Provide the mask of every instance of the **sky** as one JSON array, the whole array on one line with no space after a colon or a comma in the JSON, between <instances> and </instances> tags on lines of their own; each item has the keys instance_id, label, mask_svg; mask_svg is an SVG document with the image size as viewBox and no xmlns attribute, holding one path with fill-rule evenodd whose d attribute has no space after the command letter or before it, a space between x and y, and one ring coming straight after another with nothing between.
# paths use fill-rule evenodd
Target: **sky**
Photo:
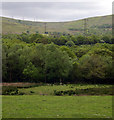
<instances>
[{"instance_id":1,"label":"sky","mask_svg":"<svg viewBox=\"0 0 114 120\"><path fill-rule=\"evenodd\" d=\"M112 14L112 4L113 0L52 0L31 0L3 0L2 3L2 7L0 7L0 16L8 17L13 18L25 20L35 21L48 22L60 22L77 20L86 18L91 17L99 16L110 15ZM1 6L1 2L0 4ZM23 1L25 2L22 2Z\"/></svg>"}]
</instances>

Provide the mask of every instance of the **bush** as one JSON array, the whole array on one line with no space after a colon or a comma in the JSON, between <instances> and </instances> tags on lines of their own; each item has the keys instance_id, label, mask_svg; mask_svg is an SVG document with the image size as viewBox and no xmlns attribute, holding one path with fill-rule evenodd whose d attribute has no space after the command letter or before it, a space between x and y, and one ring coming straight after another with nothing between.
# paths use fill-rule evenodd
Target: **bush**
<instances>
[{"instance_id":1,"label":"bush","mask_svg":"<svg viewBox=\"0 0 114 120\"><path fill-rule=\"evenodd\" d=\"M108 88L94 88L80 89L71 90L61 91L56 91L55 89L54 94L55 95L59 96L66 95L70 95L68 96L75 95L113 95L112 91L112 87Z\"/></svg>"},{"instance_id":2,"label":"bush","mask_svg":"<svg viewBox=\"0 0 114 120\"><path fill-rule=\"evenodd\" d=\"M13 86L3 86L2 89L2 95L17 95L18 94L18 90L17 87Z\"/></svg>"},{"instance_id":3,"label":"bush","mask_svg":"<svg viewBox=\"0 0 114 120\"><path fill-rule=\"evenodd\" d=\"M26 93L22 92L19 92L18 95L24 95Z\"/></svg>"}]
</instances>

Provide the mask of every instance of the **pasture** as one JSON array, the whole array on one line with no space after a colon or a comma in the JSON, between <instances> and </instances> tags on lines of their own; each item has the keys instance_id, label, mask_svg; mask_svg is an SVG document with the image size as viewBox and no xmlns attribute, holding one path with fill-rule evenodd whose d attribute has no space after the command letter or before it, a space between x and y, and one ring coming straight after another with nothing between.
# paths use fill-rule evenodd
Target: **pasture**
<instances>
[{"instance_id":1,"label":"pasture","mask_svg":"<svg viewBox=\"0 0 114 120\"><path fill-rule=\"evenodd\" d=\"M48 96L30 95L25 95L21 96L3 96L3 118L111 118L112 116L112 97L110 96L52 96Z\"/></svg>"},{"instance_id":2,"label":"pasture","mask_svg":"<svg viewBox=\"0 0 114 120\"><path fill-rule=\"evenodd\" d=\"M18 88L19 92L23 92L26 94L22 95L3 95L2 98L3 102L2 107L2 112L3 118L112 118L112 95L105 94L101 95L85 95L83 94L79 95L75 95L67 96L69 95L58 96L54 95L54 90L60 91L63 90L73 90L77 89L77 90L93 88L105 88L104 90L111 87L111 85L81 85L77 84L79 85L47 85L32 87L33 86L26 88ZM106 93L106 92L107 91L103 92Z\"/></svg>"}]
</instances>

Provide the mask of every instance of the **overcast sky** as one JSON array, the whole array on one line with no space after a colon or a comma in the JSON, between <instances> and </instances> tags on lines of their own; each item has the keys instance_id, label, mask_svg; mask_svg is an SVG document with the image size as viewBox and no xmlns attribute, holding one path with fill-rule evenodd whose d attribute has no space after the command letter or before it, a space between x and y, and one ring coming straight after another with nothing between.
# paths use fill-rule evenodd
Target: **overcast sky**
<instances>
[{"instance_id":1,"label":"overcast sky","mask_svg":"<svg viewBox=\"0 0 114 120\"><path fill-rule=\"evenodd\" d=\"M61 2L55 2L57 1L51 2L37 2L33 0L35 2L32 2L29 0L31 2L7 2L7 0L3 2L2 3L2 12L1 16L17 18L18 19L31 20L49 22L67 21L69 21L81 19L89 17L99 16L108 15L112 14L112 0L91 0L92 2L89 0L84 0L87 2L85 2L81 0L77 2L73 2L72 0L71 1L70 3L68 0Z\"/></svg>"}]
</instances>

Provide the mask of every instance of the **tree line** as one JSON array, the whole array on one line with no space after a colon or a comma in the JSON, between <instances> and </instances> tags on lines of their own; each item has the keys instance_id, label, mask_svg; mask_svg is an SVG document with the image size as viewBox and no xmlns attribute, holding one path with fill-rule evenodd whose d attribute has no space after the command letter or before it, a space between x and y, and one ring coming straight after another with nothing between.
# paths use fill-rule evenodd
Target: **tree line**
<instances>
[{"instance_id":1,"label":"tree line","mask_svg":"<svg viewBox=\"0 0 114 120\"><path fill-rule=\"evenodd\" d=\"M94 35L85 37L86 36L60 35L62 36L54 35L54 36L38 34L31 34L23 33L21 34L12 34L3 35L2 38L2 58L3 82L33 82L54 83L76 83L80 82L93 83L112 83L113 75L112 60L113 46L112 42L111 42L113 38L106 36L99 37Z\"/></svg>"}]
</instances>

